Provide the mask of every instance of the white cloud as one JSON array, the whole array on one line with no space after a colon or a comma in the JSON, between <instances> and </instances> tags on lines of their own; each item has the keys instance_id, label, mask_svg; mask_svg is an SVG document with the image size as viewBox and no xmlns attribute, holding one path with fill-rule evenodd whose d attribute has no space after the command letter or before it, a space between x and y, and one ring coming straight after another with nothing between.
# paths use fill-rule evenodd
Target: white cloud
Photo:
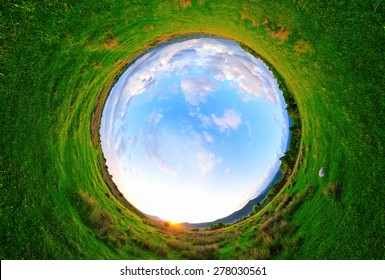
<instances>
[{"instance_id":1,"label":"white cloud","mask_svg":"<svg viewBox=\"0 0 385 280\"><path fill-rule=\"evenodd\" d=\"M194 117L198 115L200 111L200 107L192 107L190 108L189 109L188 115L191 117Z\"/></svg>"},{"instance_id":2,"label":"white cloud","mask_svg":"<svg viewBox=\"0 0 385 280\"><path fill-rule=\"evenodd\" d=\"M215 142L214 141L213 135L212 137L209 133L208 134L205 130L203 133L204 138L206 141L206 142L211 143Z\"/></svg>"},{"instance_id":3,"label":"white cloud","mask_svg":"<svg viewBox=\"0 0 385 280\"><path fill-rule=\"evenodd\" d=\"M164 158L161 153L162 149L162 143L159 137L158 130L156 127L159 123L162 118L163 118L163 114L154 110L149 116L146 123L143 126L141 131L140 140L145 152L146 157L148 158L150 162L160 170L168 175L173 177L177 176L177 171L170 166Z\"/></svg>"},{"instance_id":4,"label":"white cloud","mask_svg":"<svg viewBox=\"0 0 385 280\"><path fill-rule=\"evenodd\" d=\"M155 154L153 154L149 156L149 158L154 165L163 172L168 175L172 177L176 177L177 175L177 171L170 166L159 157Z\"/></svg>"},{"instance_id":5,"label":"white cloud","mask_svg":"<svg viewBox=\"0 0 385 280\"><path fill-rule=\"evenodd\" d=\"M276 117L274 113L270 114L272 115L272 119L274 123L274 124L278 125L279 123L279 122Z\"/></svg>"},{"instance_id":6,"label":"white cloud","mask_svg":"<svg viewBox=\"0 0 385 280\"><path fill-rule=\"evenodd\" d=\"M202 126L203 128L207 128L211 127L212 124L211 121L210 117L207 116L202 114L199 114L198 116L201 121Z\"/></svg>"},{"instance_id":7,"label":"white cloud","mask_svg":"<svg viewBox=\"0 0 385 280\"><path fill-rule=\"evenodd\" d=\"M182 90L184 94L186 102L194 106L199 105L197 104L206 102L206 98L208 94L214 91L219 89L219 85L212 80L206 77L194 77L190 78L182 78L181 83Z\"/></svg>"},{"instance_id":8,"label":"white cloud","mask_svg":"<svg viewBox=\"0 0 385 280\"><path fill-rule=\"evenodd\" d=\"M149 122L151 127L152 127L158 124L163 117L163 114L160 112L158 112L154 111L154 113L153 111L149 117Z\"/></svg>"},{"instance_id":9,"label":"white cloud","mask_svg":"<svg viewBox=\"0 0 385 280\"><path fill-rule=\"evenodd\" d=\"M218 118L215 114L211 114L211 118L213 123L217 126L220 131L223 132L228 129L231 129L236 130L241 123L242 123L242 119L241 118L234 110L230 109L231 110L225 110L223 116Z\"/></svg>"},{"instance_id":10,"label":"white cloud","mask_svg":"<svg viewBox=\"0 0 385 280\"><path fill-rule=\"evenodd\" d=\"M196 166L202 175L210 172L214 167L216 165L222 162L221 158L216 156L207 146L207 143L211 143L215 140L212 136L205 131L201 134L190 128L189 134L190 138L189 143L190 143L189 147L189 151L183 156L193 159L192 165Z\"/></svg>"},{"instance_id":11,"label":"white cloud","mask_svg":"<svg viewBox=\"0 0 385 280\"><path fill-rule=\"evenodd\" d=\"M222 39L209 39L196 39L183 41L156 49L144 55L135 61L122 76L114 87L117 91L110 96L118 95L119 101L116 105L116 112L120 117L124 115L132 97L142 93L157 85L158 80L163 78L178 75L185 75L181 82L182 89L185 95L186 101L195 106L206 101L207 94L220 88L216 81L230 81L242 96L242 98L246 103L252 96L265 98L276 104L279 100L279 88L272 74L264 63L244 51L234 42ZM195 76L200 66L204 66L204 76L190 78L194 72ZM171 90L176 90L175 86ZM210 79L206 77L214 77Z\"/></svg>"},{"instance_id":12,"label":"white cloud","mask_svg":"<svg viewBox=\"0 0 385 280\"><path fill-rule=\"evenodd\" d=\"M205 174L211 171L214 166L215 165L222 162L222 159L220 158L216 158L214 154L213 153L203 149L199 152L198 151L197 157L198 161L197 162L199 168L202 174Z\"/></svg>"}]
</instances>

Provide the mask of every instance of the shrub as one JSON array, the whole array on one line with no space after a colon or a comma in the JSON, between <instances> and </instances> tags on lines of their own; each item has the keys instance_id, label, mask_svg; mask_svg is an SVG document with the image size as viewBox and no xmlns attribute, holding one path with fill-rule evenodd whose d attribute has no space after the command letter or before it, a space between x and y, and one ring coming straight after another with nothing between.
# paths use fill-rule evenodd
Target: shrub
<instances>
[{"instance_id":1,"label":"shrub","mask_svg":"<svg viewBox=\"0 0 385 280\"><path fill-rule=\"evenodd\" d=\"M176 239L168 239L166 243L168 247L169 247L176 250L181 251L190 250L191 248L191 244L187 243L188 242L183 242Z\"/></svg>"},{"instance_id":2,"label":"shrub","mask_svg":"<svg viewBox=\"0 0 385 280\"><path fill-rule=\"evenodd\" d=\"M214 260L219 258L219 250L217 244L209 244L211 245L206 245L193 247L193 249L192 250L184 251L182 255L186 258L189 259L200 260L198 259L205 260Z\"/></svg>"},{"instance_id":3,"label":"shrub","mask_svg":"<svg viewBox=\"0 0 385 280\"><path fill-rule=\"evenodd\" d=\"M251 259L258 260L262 260L269 259L270 257L270 250L268 248L264 247L262 248L255 248L252 250Z\"/></svg>"},{"instance_id":4,"label":"shrub","mask_svg":"<svg viewBox=\"0 0 385 280\"><path fill-rule=\"evenodd\" d=\"M255 213L259 212L262 208L261 204L259 203L256 204L258 205L254 205L253 208L253 213Z\"/></svg>"},{"instance_id":5,"label":"shrub","mask_svg":"<svg viewBox=\"0 0 385 280\"><path fill-rule=\"evenodd\" d=\"M159 246L156 251L157 255L162 258L167 258L168 254L168 252L167 247L163 244Z\"/></svg>"},{"instance_id":6,"label":"shrub","mask_svg":"<svg viewBox=\"0 0 385 280\"><path fill-rule=\"evenodd\" d=\"M152 251L154 252L155 250L156 252L154 243L147 237L148 238L141 238L137 236L138 237L136 237L132 239L134 243L135 243L140 247L146 250Z\"/></svg>"},{"instance_id":7,"label":"shrub","mask_svg":"<svg viewBox=\"0 0 385 280\"><path fill-rule=\"evenodd\" d=\"M327 196L332 198L337 199L340 197L342 190L342 185L338 183L333 183L335 184L330 184L330 185L323 189L323 193Z\"/></svg>"},{"instance_id":8,"label":"shrub","mask_svg":"<svg viewBox=\"0 0 385 280\"><path fill-rule=\"evenodd\" d=\"M224 226L226 225L221 222L219 222L215 224L210 226L209 229L210 230L214 230L222 228L226 227Z\"/></svg>"},{"instance_id":9,"label":"shrub","mask_svg":"<svg viewBox=\"0 0 385 280\"><path fill-rule=\"evenodd\" d=\"M218 246L215 244L212 244L208 245L200 246L196 247L197 252L205 259L211 260L218 259L219 257L219 253Z\"/></svg>"}]
</instances>

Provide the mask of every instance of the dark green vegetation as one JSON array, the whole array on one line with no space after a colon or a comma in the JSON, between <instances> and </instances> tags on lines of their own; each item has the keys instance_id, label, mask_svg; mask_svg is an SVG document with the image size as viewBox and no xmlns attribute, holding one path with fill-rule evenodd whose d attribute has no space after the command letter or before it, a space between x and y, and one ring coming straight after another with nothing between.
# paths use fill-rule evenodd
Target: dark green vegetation
<instances>
[{"instance_id":1,"label":"dark green vegetation","mask_svg":"<svg viewBox=\"0 0 385 280\"><path fill-rule=\"evenodd\" d=\"M0 149L0 259L37 259L173 258L213 259L218 258L383 259L385 255L385 190L384 186L385 162L385 96L384 92L385 62L385 9L383 1L203 1L80 1L6 1L1 2L1 91L0 114L1 126ZM302 131L299 156L291 176L279 194L261 211L249 218L232 226L212 231L182 232L170 227L157 226L126 208L112 194L103 180L99 167L100 147L93 146L91 134L92 116L100 94L105 93L131 56L156 38L160 40L169 34L204 32L231 38L247 45L267 60L285 80L285 85L294 95L302 120ZM325 177L319 178L318 170L325 167Z\"/></svg>"}]
</instances>

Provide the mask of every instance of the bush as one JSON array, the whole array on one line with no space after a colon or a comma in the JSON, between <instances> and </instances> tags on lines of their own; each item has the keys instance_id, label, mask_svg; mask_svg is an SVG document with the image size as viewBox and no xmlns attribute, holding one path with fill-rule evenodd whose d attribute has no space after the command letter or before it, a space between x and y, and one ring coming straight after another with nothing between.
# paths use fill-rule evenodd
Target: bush
<instances>
[{"instance_id":1,"label":"bush","mask_svg":"<svg viewBox=\"0 0 385 280\"><path fill-rule=\"evenodd\" d=\"M253 208L253 213L255 213L259 212L262 208L261 204L259 203L256 204L258 205L254 205Z\"/></svg>"},{"instance_id":2,"label":"bush","mask_svg":"<svg viewBox=\"0 0 385 280\"><path fill-rule=\"evenodd\" d=\"M162 258L167 258L168 254L168 252L167 247L163 244L159 246L156 251L157 255Z\"/></svg>"},{"instance_id":3,"label":"bush","mask_svg":"<svg viewBox=\"0 0 385 280\"><path fill-rule=\"evenodd\" d=\"M190 250L191 248L191 244L189 243L180 241L176 239L168 239L166 243L168 247L169 247L176 250L181 251Z\"/></svg>"},{"instance_id":4,"label":"bush","mask_svg":"<svg viewBox=\"0 0 385 280\"><path fill-rule=\"evenodd\" d=\"M215 224L210 226L209 229L210 230L214 230L222 228L226 227L224 226L226 225L221 222L219 222Z\"/></svg>"},{"instance_id":5,"label":"bush","mask_svg":"<svg viewBox=\"0 0 385 280\"><path fill-rule=\"evenodd\" d=\"M219 250L217 244L211 244L209 245L197 246L193 248L194 249L188 251L184 251L182 255L186 258L189 259L200 260L198 259L205 260L214 260L219 258Z\"/></svg>"},{"instance_id":6,"label":"bush","mask_svg":"<svg viewBox=\"0 0 385 280\"><path fill-rule=\"evenodd\" d=\"M251 259L258 260L265 260L270 258L270 252L269 248L264 247L262 248L258 248L260 249L255 248L252 250Z\"/></svg>"},{"instance_id":7,"label":"bush","mask_svg":"<svg viewBox=\"0 0 385 280\"><path fill-rule=\"evenodd\" d=\"M327 196L332 198L337 199L340 197L342 190L342 185L338 183L333 183L335 184L330 184L330 185L323 189L323 193Z\"/></svg>"}]
</instances>

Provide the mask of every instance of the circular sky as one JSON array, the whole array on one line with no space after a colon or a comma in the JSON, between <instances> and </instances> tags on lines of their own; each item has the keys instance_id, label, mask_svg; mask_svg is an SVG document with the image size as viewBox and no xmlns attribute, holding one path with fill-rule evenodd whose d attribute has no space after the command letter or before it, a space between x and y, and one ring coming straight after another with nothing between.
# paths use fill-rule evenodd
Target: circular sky
<instances>
[{"instance_id":1,"label":"circular sky","mask_svg":"<svg viewBox=\"0 0 385 280\"><path fill-rule=\"evenodd\" d=\"M284 98L272 73L264 63L245 51L234 41L218 38L192 38L183 40L175 40L159 46L135 60L122 75L112 89L104 107L101 123L101 143L107 166L113 180L126 199L143 212L169 221L195 223L212 221L227 216L240 209L249 201L260 194L279 170L280 163L279 159L287 149L289 131L288 118Z\"/></svg>"}]
</instances>

